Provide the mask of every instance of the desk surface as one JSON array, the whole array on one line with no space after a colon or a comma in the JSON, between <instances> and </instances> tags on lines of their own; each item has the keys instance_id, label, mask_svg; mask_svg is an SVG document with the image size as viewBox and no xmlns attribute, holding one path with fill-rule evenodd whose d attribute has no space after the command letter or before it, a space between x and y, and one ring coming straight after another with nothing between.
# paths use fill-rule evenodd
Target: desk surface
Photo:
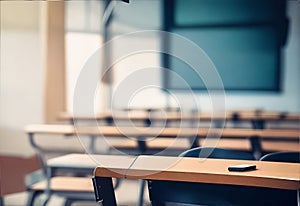
<instances>
[{"instance_id":1,"label":"desk surface","mask_svg":"<svg viewBox=\"0 0 300 206\"><path fill-rule=\"evenodd\" d=\"M116 177L136 179L163 180L193 182L219 184L240 185L273 188L296 190L300 188L300 164L271 162L248 161L238 160L206 159L174 157L151 156L138 156L132 164L130 168L112 164L107 167L98 166L95 170L94 175L104 177ZM256 164L258 170L245 172L229 172L227 168L232 165L238 165L240 164ZM116 174L116 170L121 173Z\"/></svg>"},{"instance_id":2,"label":"desk surface","mask_svg":"<svg viewBox=\"0 0 300 206\"><path fill-rule=\"evenodd\" d=\"M109 172L102 169L102 173L110 174L114 174L114 177L119 178L123 178L126 173L126 169L125 171L124 168L129 168L134 161L136 157L137 156L113 155L98 155L76 154L67 154L69 155L64 155L59 157L53 158L47 161L47 166L53 169L53 168L68 169L72 168L79 169L93 169L97 167L97 166L101 166L103 168L110 168Z\"/></svg>"},{"instance_id":3,"label":"desk surface","mask_svg":"<svg viewBox=\"0 0 300 206\"><path fill-rule=\"evenodd\" d=\"M47 162L47 166L53 168L57 167L60 168L81 168L88 169L92 168L93 169L97 166L101 165L103 167L107 167L112 166L116 168L122 167L128 168L137 156L119 155L100 155L78 154L68 154L66 155L65 155L49 159Z\"/></svg>"},{"instance_id":4,"label":"desk surface","mask_svg":"<svg viewBox=\"0 0 300 206\"><path fill-rule=\"evenodd\" d=\"M263 138L289 138L299 140L300 135L300 131L295 129L291 130L275 129L252 129L230 128L219 129L201 128L170 128L148 127L118 127L110 126L88 127L75 127L71 125L42 125L29 125L25 128L25 132L31 134L51 134L74 135L91 135L100 136L123 137L188 137L206 137L209 135L214 136L218 135L224 137L228 137L233 138L237 137L242 138L256 137Z\"/></svg>"}]
</instances>

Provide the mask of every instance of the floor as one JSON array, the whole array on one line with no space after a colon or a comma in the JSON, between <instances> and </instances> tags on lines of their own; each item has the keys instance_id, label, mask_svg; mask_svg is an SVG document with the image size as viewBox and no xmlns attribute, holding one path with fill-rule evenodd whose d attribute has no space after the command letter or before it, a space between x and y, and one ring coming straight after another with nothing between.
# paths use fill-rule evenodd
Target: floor
<instances>
[{"instance_id":1,"label":"floor","mask_svg":"<svg viewBox=\"0 0 300 206\"><path fill-rule=\"evenodd\" d=\"M135 206L137 202L138 193L139 189L139 185L138 181L134 180L123 180L120 185L116 191L116 197L118 206ZM24 193L20 193L6 196L4 198L5 206L26 206L27 195L24 191ZM48 204L48 206L63 206L64 202L63 198L57 196L53 196ZM79 202L72 205L76 206L94 206L97 204L94 202ZM147 188L146 190L145 188L144 201L144 205L146 206L150 205L148 198ZM35 205L38 206L38 200Z\"/></svg>"}]
</instances>

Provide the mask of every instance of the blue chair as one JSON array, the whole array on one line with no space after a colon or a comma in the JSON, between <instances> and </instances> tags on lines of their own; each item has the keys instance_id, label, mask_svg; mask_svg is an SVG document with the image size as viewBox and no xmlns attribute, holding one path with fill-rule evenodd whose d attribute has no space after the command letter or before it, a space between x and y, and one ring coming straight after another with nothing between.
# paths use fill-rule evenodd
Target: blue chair
<instances>
[{"instance_id":1,"label":"blue chair","mask_svg":"<svg viewBox=\"0 0 300 206\"><path fill-rule=\"evenodd\" d=\"M299 163L300 163L300 152L273 152L275 153L271 153L267 154L260 159L262 161L282 162Z\"/></svg>"},{"instance_id":2,"label":"blue chair","mask_svg":"<svg viewBox=\"0 0 300 206\"><path fill-rule=\"evenodd\" d=\"M248 160L255 160L254 156L250 153L242 151L227 149L220 148L206 147L197 147L199 148L194 148L186 151L180 154L179 156L184 157L189 157L208 158L225 159L229 159Z\"/></svg>"},{"instance_id":3,"label":"blue chair","mask_svg":"<svg viewBox=\"0 0 300 206\"><path fill-rule=\"evenodd\" d=\"M233 198L237 201L233 203L226 200L228 196L232 198L235 192L233 190L230 186L224 185L220 185L218 190L214 189L217 187L212 187L212 184L205 184L193 183L170 181L156 181L148 180L148 187L150 199L153 206L160 206L165 205L166 202L177 203L197 204L212 205L240 205L246 200L254 204L253 199L251 202L251 197L247 197L247 194L249 194L249 187L241 186L241 190L245 191L245 195ZM215 148L204 148L198 147L184 152L179 156L184 157L207 158L228 159L251 160L255 160L254 156L250 153L239 151L227 149ZM205 187L205 193L200 193L197 191L202 190L202 192Z\"/></svg>"}]
</instances>

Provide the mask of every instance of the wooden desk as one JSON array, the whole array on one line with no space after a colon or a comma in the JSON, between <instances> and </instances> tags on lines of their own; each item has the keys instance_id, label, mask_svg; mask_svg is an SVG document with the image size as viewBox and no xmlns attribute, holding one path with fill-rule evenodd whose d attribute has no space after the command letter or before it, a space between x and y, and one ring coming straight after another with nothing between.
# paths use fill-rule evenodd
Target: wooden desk
<instances>
[{"instance_id":1,"label":"wooden desk","mask_svg":"<svg viewBox=\"0 0 300 206\"><path fill-rule=\"evenodd\" d=\"M207 194L208 186L213 188L213 193L208 195L220 195L225 192L220 190L225 185L233 194L227 196L228 200L235 202L239 198L239 194L245 195L245 190L254 194L247 194L253 197L250 202L258 203L254 205L269 205L273 203L272 205L296 205L300 203L298 198L300 186L300 164L251 161L233 160L207 159L171 157L147 156L138 156L129 168L125 167L121 169L120 167L115 168L115 166L103 167L99 166L95 169L94 176L94 186L97 201L102 201L103 206L109 205L112 206L116 204L113 190L109 189L110 177L120 177L134 179L144 179L149 180L151 185L151 180L174 181L178 184L186 184L191 183L203 186L202 191L195 191L200 194ZM229 172L227 168L231 165L238 165L240 164L256 164L258 170L246 172ZM242 205L249 205L249 200L245 199ZM121 173L116 175L113 171L117 168Z\"/></svg>"},{"instance_id":2,"label":"wooden desk","mask_svg":"<svg viewBox=\"0 0 300 206\"><path fill-rule=\"evenodd\" d=\"M50 170L51 174L50 177L57 169L80 170L85 170L89 171L94 170L99 164L103 167L109 167L114 166L116 175L121 174L122 174L122 168L126 167L130 167L130 166L136 157L137 156L113 155L99 155L77 154L67 154L69 155L64 155L59 157L53 158L47 161L47 166ZM123 178L123 175L119 176ZM117 169L120 168L121 170Z\"/></svg>"},{"instance_id":3,"label":"wooden desk","mask_svg":"<svg viewBox=\"0 0 300 206\"><path fill-rule=\"evenodd\" d=\"M198 139L202 138L211 139L221 137L221 138L236 139L250 139L252 149L258 159L262 152L261 139L268 140L268 141L275 140L293 141L299 144L299 130L291 130L259 129L247 129L227 128L221 129L199 128L169 128L147 127L117 127L111 126L89 127L80 127L76 128L71 125L30 125L25 128L26 133L28 133L32 146L36 148L40 153L44 153L35 142L33 136L36 134L51 134L74 135L87 135L93 137L99 136L106 137L126 137L135 138L138 143L138 146L141 153L145 152L147 148L146 142L147 138L159 137L176 138L190 138L193 147L198 147ZM94 146L92 141L90 147Z\"/></svg>"},{"instance_id":4,"label":"wooden desk","mask_svg":"<svg viewBox=\"0 0 300 206\"><path fill-rule=\"evenodd\" d=\"M119 175L123 176L122 172L122 168L128 168L132 163L136 157L132 156L102 155L72 154L70 154L59 157L53 158L47 161L47 175L45 180L34 184L29 188L29 192L31 192L30 198L31 196L30 202L34 203L36 197L43 193L44 197L42 205L46 205L50 198L52 194L61 195L69 199L69 201L77 197L77 199L94 200L93 189L92 183L90 177L79 177L61 176L63 171L79 173L82 174L92 176L94 168L98 165L102 165L102 167L107 167L112 166L116 169L110 172L114 172L116 177ZM60 170L60 177L55 173ZM116 181L115 188L118 186L119 181ZM120 168L121 170L117 169Z\"/></svg>"}]
</instances>

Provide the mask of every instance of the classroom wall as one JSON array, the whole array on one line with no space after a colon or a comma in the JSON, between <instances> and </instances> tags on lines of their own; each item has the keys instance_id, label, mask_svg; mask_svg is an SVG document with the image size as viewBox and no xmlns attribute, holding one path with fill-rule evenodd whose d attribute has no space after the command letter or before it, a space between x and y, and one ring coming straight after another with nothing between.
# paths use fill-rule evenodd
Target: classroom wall
<instances>
[{"instance_id":1,"label":"classroom wall","mask_svg":"<svg viewBox=\"0 0 300 206\"><path fill-rule=\"evenodd\" d=\"M126 34L143 30L159 30L161 27L161 3L159 0L147 1L142 1L132 0L130 4L119 2L115 8L114 19L110 27L113 35L113 50L112 55L115 56L125 53L124 58L119 62L113 65L114 75L114 83L113 88L116 95L113 98L112 108L123 108L128 106L139 107L156 107L172 105L178 106L174 97L182 101L179 103L183 110L190 110L197 106L201 110L212 110L211 98L206 93L194 92L195 96L191 97L190 93L186 94L182 92L170 91L174 96L167 95L158 88L162 85L160 62L160 54L143 52L133 55L126 55L126 50L130 47L143 47L147 48L151 47L156 50L160 50L160 37L153 35L142 35L137 38L128 36ZM258 108L267 110L278 111L300 112L300 83L297 79L300 74L300 64L298 56L300 52L300 41L299 37L300 29L300 19L299 15L300 3L297 1L288 1L288 5L287 12L290 19L290 25L287 43L282 52L283 59L282 72L281 76L282 80L282 92L259 92L251 91L247 92L229 91L225 93L225 109L248 109ZM72 112L73 98L73 93L79 73L91 56L97 51L95 47L97 40L95 36L80 40L77 37L76 41L69 37L79 35L75 33L69 33L67 36L67 52L70 51L67 55L68 67L68 110ZM133 93L128 91L140 82L145 80L150 86L137 90ZM143 75L137 72L143 69L153 67L152 73ZM95 102L95 111L99 111L100 104ZM85 113L83 107L81 113ZM70 64L74 61L77 64ZM130 76L137 76L130 79ZM94 45L90 44L94 41Z\"/></svg>"},{"instance_id":2,"label":"classroom wall","mask_svg":"<svg viewBox=\"0 0 300 206\"><path fill-rule=\"evenodd\" d=\"M0 86L0 154L6 154L28 156L33 155L35 152L30 144L27 136L24 131L25 125L44 123L45 87L45 68L46 64L45 57L46 52L45 35L46 29L45 25L46 19L46 2L36 1L0 1L1 11L1 55ZM38 144L45 148L65 151L69 149L73 151L83 151L82 146L77 138L66 138L62 136L55 136L55 141L53 141L53 136L44 134L42 138L35 138Z\"/></svg>"},{"instance_id":3,"label":"classroom wall","mask_svg":"<svg viewBox=\"0 0 300 206\"><path fill-rule=\"evenodd\" d=\"M42 56L42 45L40 33L40 24L39 20L40 14L39 2L17 1L0 1L1 11L1 48L0 93L0 153L19 153L23 151L29 152L33 152L23 131L24 126L30 123L37 123L42 121L43 117L43 81Z\"/></svg>"},{"instance_id":4,"label":"classroom wall","mask_svg":"<svg viewBox=\"0 0 300 206\"><path fill-rule=\"evenodd\" d=\"M226 109L234 109L257 108L275 111L279 111L300 112L300 81L298 80L300 75L300 62L299 58L300 50L300 12L300 5L299 1L288 1L288 5L287 12L290 19L290 25L287 43L282 53L283 59L282 72L281 76L282 80L282 92L259 92L251 91L247 92L229 91L225 93L225 97ZM161 5L159 1L154 1L147 4L147 1L139 1L132 0L132 6L124 4L119 4L116 10L114 22L112 24L112 30L117 38L129 32L133 32L141 30L156 29L160 28L161 17L160 15ZM122 85L122 81L126 81L127 76L132 75L136 71L143 68L158 66L160 59L159 55L151 54L142 54L129 56L114 66L115 72L115 92L121 89L118 85ZM143 91L139 90L138 94L131 94L132 96L129 102L126 97L125 89L122 90L120 97L115 99L113 103L115 107L126 107L127 105L143 107L145 105L159 106L167 104L176 105L175 101L169 101L167 95L155 89L150 90L146 89ZM127 45L131 47L143 44L146 48L150 44L154 45L153 48L160 49L159 38L154 36L150 37L143 36L137 39L124 38L123 42L117 42L114 47L115 53L122 53L122 46L117 45ZM211 100L206 93L194 92L196 99L196 104L200 110L212 110ZM173 91L170 91L179 99L184 99L181 102L182 109L189 110L196 106L191 95ZM158 69L146 77L148 84L158 85L157 81L161 80L161 74ZM131 85L136 85L141 78L137 73L136 80L131 80ZM141 18L134 18L135 14L141 16ZM141 14L142 10L145 13ZM126 26L122 25L124 22Z\"/></svg>"}]
</instances>

